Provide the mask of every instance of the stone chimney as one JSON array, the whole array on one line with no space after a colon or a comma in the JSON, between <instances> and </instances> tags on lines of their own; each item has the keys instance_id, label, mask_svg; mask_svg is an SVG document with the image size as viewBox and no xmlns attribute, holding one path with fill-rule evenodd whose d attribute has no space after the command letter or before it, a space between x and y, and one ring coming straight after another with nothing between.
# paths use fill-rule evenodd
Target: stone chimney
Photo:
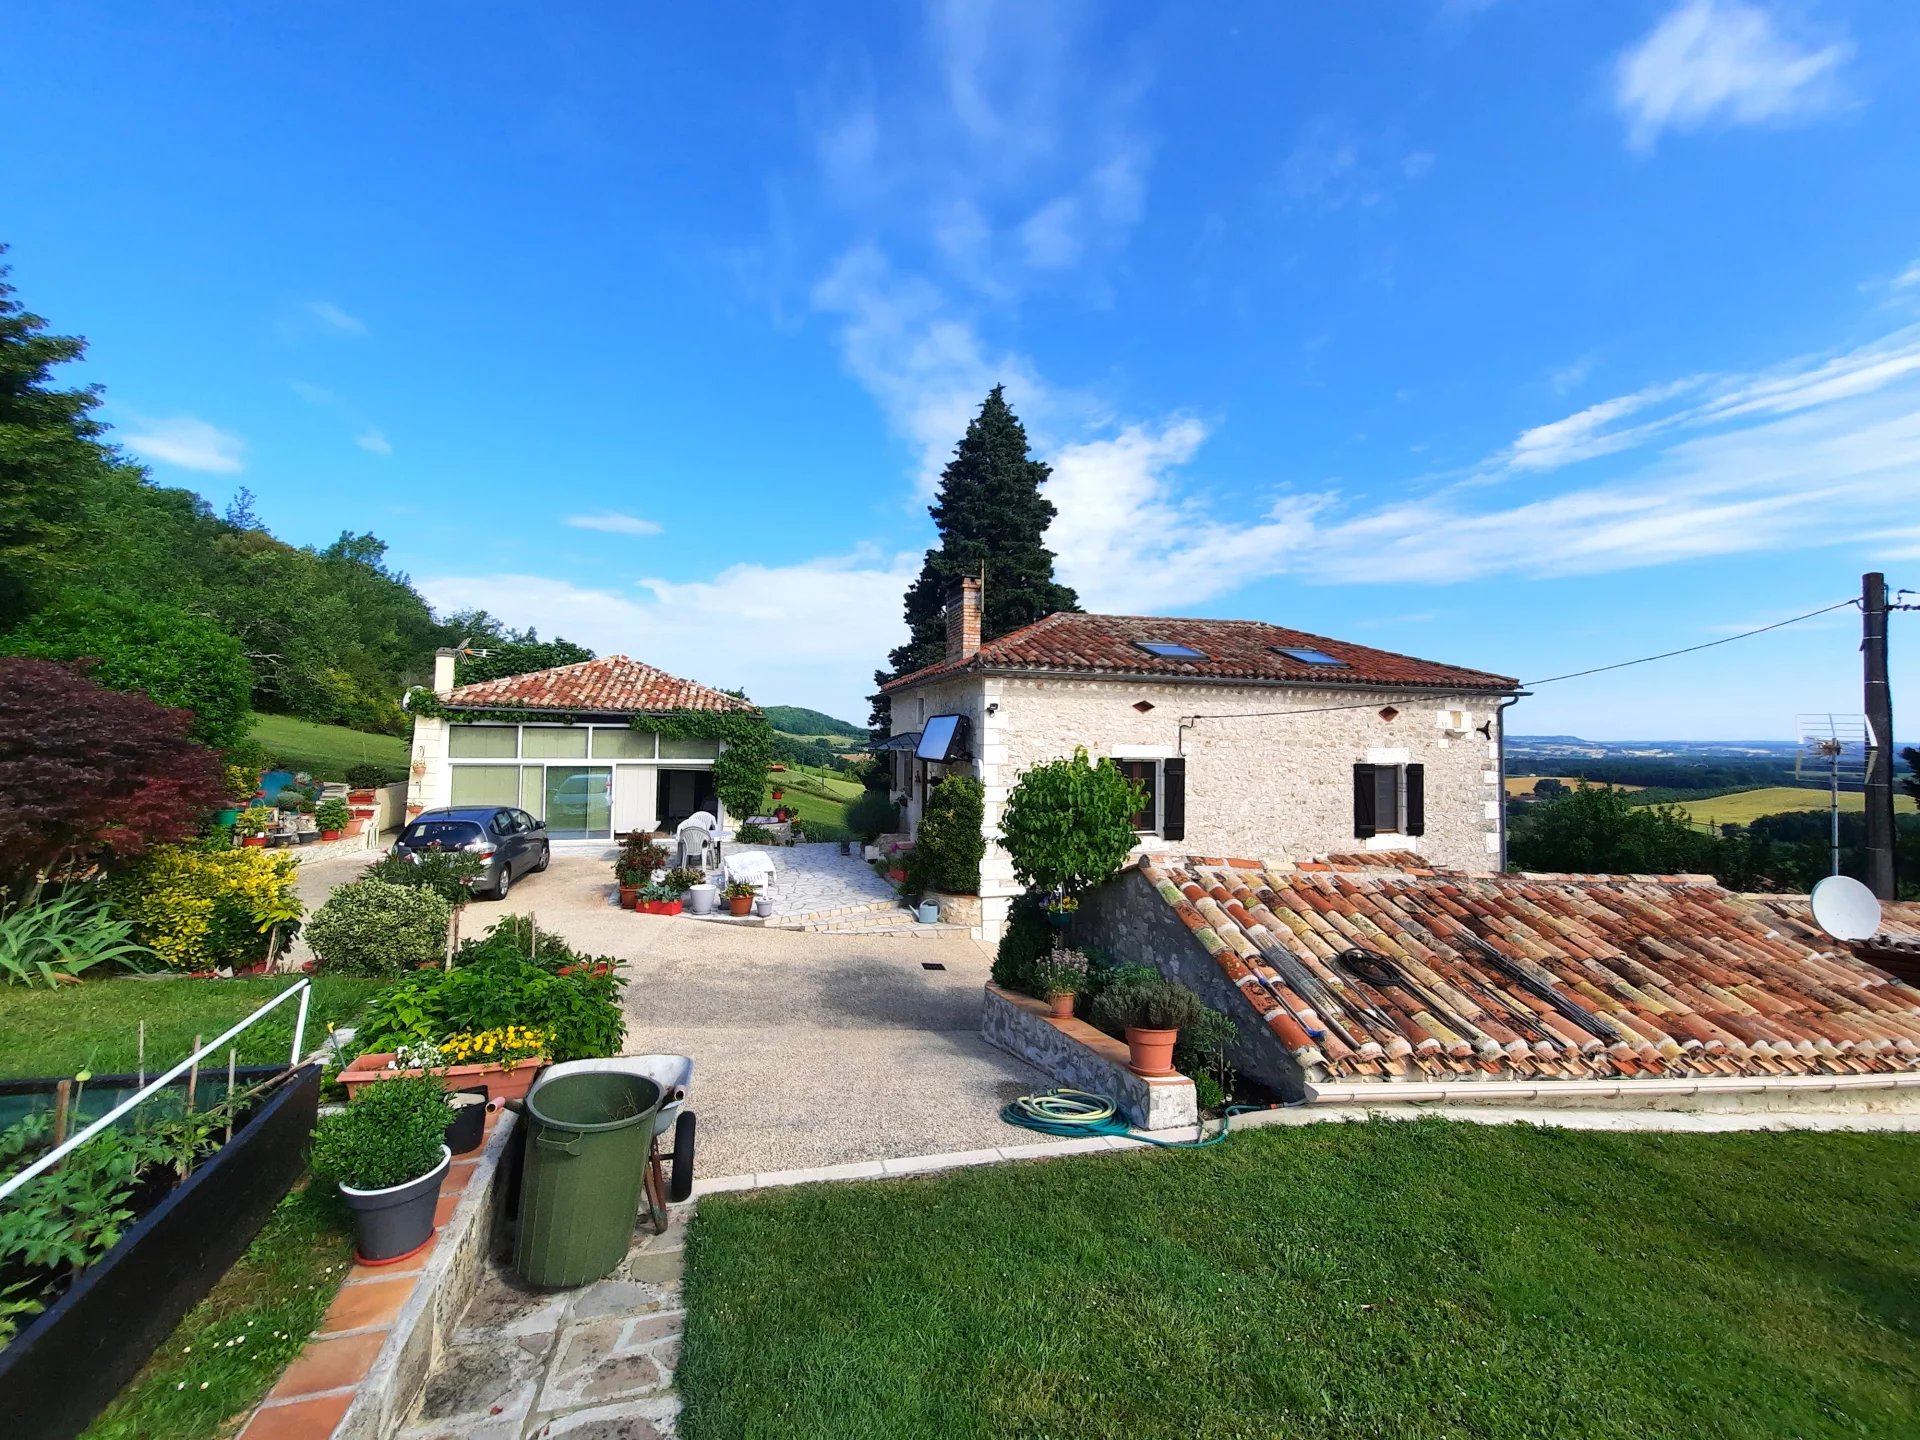
<instances>
[{"instance_id":1,"label":"stone chimney","mask_svg":"<svg viewBox=\"0 0 1920 1440\"><path fill-rule=\"evenodd\" d=\"M976 654L981 647L982 619L982 578L965 575L949 590L945 613L946 638L944 659L948 661L966 660Z\"/></svg>"},{"instance_id":2,"label":"stone chimney","mask_svg":"<svg viewBox=\"0 0 1920 1440\"><path fill-rule=\"evenodd\" d=\"M437 696L444 698L450 694L455 685L455 662L458 651L450 648L442 648L435 651L432 689Z\"/></svg>"}]
</instances>

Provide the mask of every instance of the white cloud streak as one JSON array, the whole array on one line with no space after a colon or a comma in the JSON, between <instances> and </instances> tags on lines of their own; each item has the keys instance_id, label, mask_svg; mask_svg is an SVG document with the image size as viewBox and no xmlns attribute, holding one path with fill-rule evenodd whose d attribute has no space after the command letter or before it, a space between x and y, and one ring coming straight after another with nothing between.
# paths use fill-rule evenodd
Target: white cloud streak
<instances>
[{"instance_id":1,"label":"white cloud streak","mask_svg":"<svg viewBox=\"0 0 1920 1440\"><path fill-rule=\"evenodd\" d=\"M617 511L606 511L592 514L579 514L566 517L565 523L571 527L607 533L641 537L661 535L663 527L657 522Z\"/></svg>"},{"instance_id":2,"label":"white cloud streak","mask_svg":"<svg viewBox=\"0 0 1920 1440\"><path fill-rule=\"evenodd\" d=\"M860 552L787 566L735 565L706 580L686 582L642 578L631 587L590 588L547 577L513 573L429 578L418 583L437 611L484 607L605 653L626 653L684 677L719 686L743 686L756 700L842 710L871 690L872 671L905 636L901 598L918 569L919 556ZM865 709L842 718L863 720Z\"/></svg>"},{"instance_id":3,"label":"white cloud streak","mask_svg":"<svg viewBox=\"0 0 1920 1440\"><path fill-rule=\"evenodd\" d=\"M382 456L391 456L394 450L390 442L379 429L369 429L355 437L355 444L365 451Z\"/></svg>"},{"instance_id":4,"label":"white cloud streak","mask_svg":"<svg viewBox=\"0 0 1920 1440\"><path fill-rule=\"evenodd\" d=\"M321 299L304 302L300 308L303 316L313 328L325 333L345 338L361 338L369 333L365 322L332 301Z\"/></svg>"},{"instance_id":5,"label":"white cloud streak","mask_svg":"<svg viewBox=\"0 0 1920 1440\"><path fill-rule=\"evenodd\" d=\"M1638 150L1650 150L1664 130L1695 130L1714 122L1729 125L1787 121L1811 116L1831 107L1840 96L1838 74L1853 48L1842 40L1816 48L1782 35L1768 9L1734 0L1686 0L1667 13L1647 36L1619 57L1614 70L1614 102L1629 124L1629 143Z\"/></svg>"},{"instance_id":6,"label":"white cloud streak","mask_svg":"<svg viewBox=\"0 0 1920 1440\"><path fill-rule=\"evenodd\" d=\"M242 472L247 444L241 436L194 417L178 417L169 419L140 420L122 438L122 443L142 459L200 472L229 474Z\"/></svg>"}]
</instances>

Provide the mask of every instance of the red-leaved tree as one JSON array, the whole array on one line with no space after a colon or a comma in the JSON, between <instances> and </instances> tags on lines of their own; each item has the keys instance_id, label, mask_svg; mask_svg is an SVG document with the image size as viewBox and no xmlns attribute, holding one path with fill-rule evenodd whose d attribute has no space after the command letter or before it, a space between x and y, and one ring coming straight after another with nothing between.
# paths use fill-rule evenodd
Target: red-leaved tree
<instances>
[{"instance_id":1,"label":"red-leaved tree","mask_svg":"<svg viewBox=\"0 0 1920 1440\"><path fill-rule=\"evenodd\" d=\"M0 658L0 890L20 894L46 873L75 873L96 865L108 867L136 858L152 845L191 837L207 812L227 804L221 764L215 753L187 739L192 714L158 705L142 693L104 690L67 665L38 659Z\"/></svg>"}]
</instances>

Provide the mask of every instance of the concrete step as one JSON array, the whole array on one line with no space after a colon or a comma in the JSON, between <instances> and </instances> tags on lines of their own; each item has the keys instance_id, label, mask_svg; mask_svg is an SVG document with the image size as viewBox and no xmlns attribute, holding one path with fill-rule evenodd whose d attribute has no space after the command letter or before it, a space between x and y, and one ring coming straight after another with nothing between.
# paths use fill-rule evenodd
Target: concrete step
<instances>
[{"instance_id":1,"label":"concrete step","mask_svg":"<svg viewBox=\"0 0 1920 1440\"><path fill-rule=\"evenodd\" d=\"M800 928L812 924L862 919L866 917L900 912L902 908L897 898L886 898L834 907L797 912L777 914L769 918L769 923L778 928Z\"/></svg>"},{"instance_id":2,"label":"concrete step","mask_svg":"<svg viewBox=\"0 0 1920 1440\"><path fill-rule=\"evenodd\" d=\"M824 924L805 927L808 932L862 937L881 935L896 935L921 937L939 935L968 935L969 927L945 923L923 924L909 919L852 925L842 924Z\"/></svg>"}]
</instances>

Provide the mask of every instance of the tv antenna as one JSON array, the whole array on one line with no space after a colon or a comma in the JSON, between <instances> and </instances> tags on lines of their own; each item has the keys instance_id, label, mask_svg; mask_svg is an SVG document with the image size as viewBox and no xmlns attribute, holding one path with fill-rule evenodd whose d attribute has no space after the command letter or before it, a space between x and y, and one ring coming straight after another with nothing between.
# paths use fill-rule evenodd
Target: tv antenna
<instances>
[{"instance_id":1,"label":"tv antenna","mask_svg":"<svg viewBox=\"0 0 1920 1440\"><path fill-rule=\"evenodd\" d=\"M1795 769L1796 780L1815 774L1827 781L1830 799L1830 876L1840 875L1839 795L1845 782L1863 789L1872 757L1869 729L1864 715L1803 714L1798 717Z\"/></svg>"}]
</instances>

